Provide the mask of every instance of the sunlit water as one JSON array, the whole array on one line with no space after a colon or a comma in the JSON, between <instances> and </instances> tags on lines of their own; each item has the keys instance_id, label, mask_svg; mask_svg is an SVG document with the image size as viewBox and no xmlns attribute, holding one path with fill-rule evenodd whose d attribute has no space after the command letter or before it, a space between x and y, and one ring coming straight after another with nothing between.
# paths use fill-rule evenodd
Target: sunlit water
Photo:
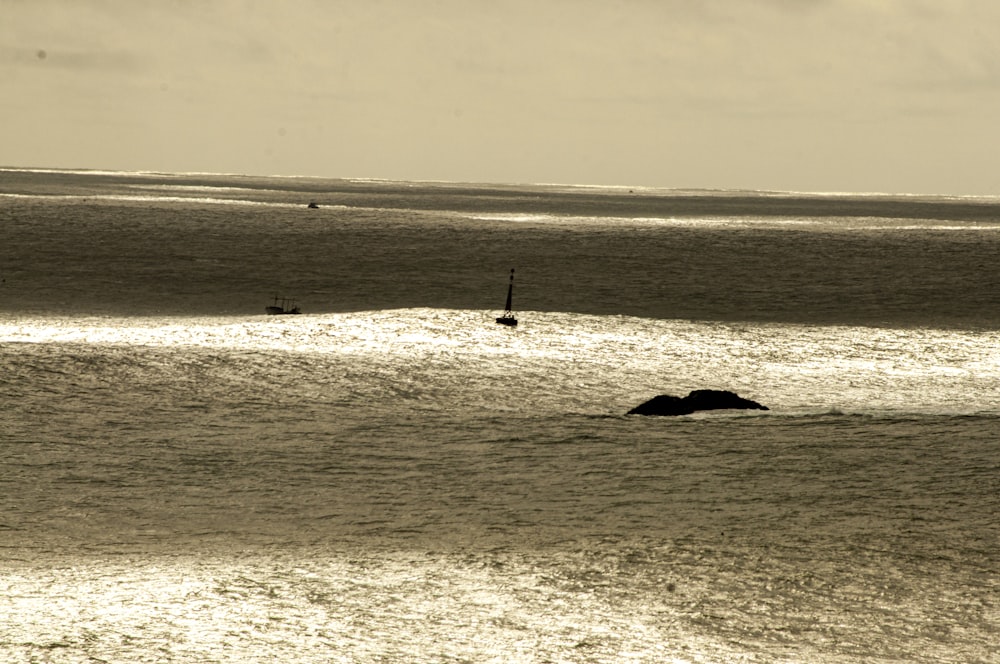
<instances>
[{"instance_id":1,"label":"sunlit water","mask_svg":"<svg viewBox=\"0 0 1000 664\"><path fill-rule=\"evenodd\" d=\"M8 231L3 257L5 304L0 315L0 507L0 658L5 661L600 662L993 662L1000 629L997 514L1000 510L1000 314L982 306L997 275L985 262L998 237L980 207L945 218L798 215L673 216L601 201L561 202L549 187L537 209L524 209L532 191L473 209L467 193L415 187L412 206L378 208L377 195L342 184L336 209L305 210L292 199L323 193L282 190L280 181L146 182L104 190L81 174L35 174L0 205ZM698 388L729 389L770 406L770 411L725 411L675 418L623 416L629 408L658 393L684 394ZM517 269L518 328L493 324L512 262ZM305 315L264 317L263 305L290 282ZM680 291L711 283L691 304ZM392 184L383 203L407 199Z\"/></svg>"}]
</instances>

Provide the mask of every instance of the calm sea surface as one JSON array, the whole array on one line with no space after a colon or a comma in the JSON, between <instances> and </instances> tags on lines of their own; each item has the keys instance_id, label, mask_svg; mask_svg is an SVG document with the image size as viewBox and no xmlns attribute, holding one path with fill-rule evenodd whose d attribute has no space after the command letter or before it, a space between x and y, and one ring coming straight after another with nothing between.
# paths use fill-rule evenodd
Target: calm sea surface
<instances>
[{"instance_id":1,"label":"calm sea surface","mask_svg":"<svg viewBox=\"0 0 1000 664\"><path fill-rule=\"evenodd\" d=\"M515 186L0 169L0 662L1000 662L1000 222L1000 199ZM673 419L622 415L653 395L703 388L732 390L769 406L770 411L720 411ZM512 268L517 329L497 326ZM265 316L275 298L294 298L302 316Z\"/></svg>"}]
</instances>

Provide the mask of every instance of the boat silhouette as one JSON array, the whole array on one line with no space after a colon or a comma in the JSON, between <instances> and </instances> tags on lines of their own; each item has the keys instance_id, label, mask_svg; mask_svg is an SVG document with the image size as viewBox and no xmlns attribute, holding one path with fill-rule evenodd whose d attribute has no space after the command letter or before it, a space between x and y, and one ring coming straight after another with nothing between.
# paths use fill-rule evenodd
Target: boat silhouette
<instances>
[{"instance_id":1,"label":"boat silhouette","mask_svg":"<svg viewBox=\"0 0 1000 664\"><path fill-rule=\"evenodd\" d=\"M512 311L512 292L514 276L514 269L512 268L510 272L510 278L507 295L504 314L500 317L496 318L496 323L503 325L512 327L517 326L518 322Z\"/></svg>"},{"instance_id":2,"label":"boat silhouette","mask_svg":"<svg viewBox=\"0 0 1000 664\"><path fill-rule=\"evenodd\" d=\"M281 298L275 296L273 304L265 307L265 311L269 315L300 314L301 312L300 308L296 306L294 301L287 298Z\"/></svg>"}]
</instances>

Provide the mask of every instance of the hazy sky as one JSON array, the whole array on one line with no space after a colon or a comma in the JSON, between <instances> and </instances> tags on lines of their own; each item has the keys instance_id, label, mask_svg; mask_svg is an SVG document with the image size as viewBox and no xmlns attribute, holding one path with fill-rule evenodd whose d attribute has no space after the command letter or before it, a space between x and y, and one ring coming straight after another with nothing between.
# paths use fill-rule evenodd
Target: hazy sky
<instances>
[{"instance_id":1,"label":"hazy sky","mask_svg":"<svg viewBox=\"0 0 1000 664\"><path fill-rule=\"evenodd\" d=\"M0 0L0 165L306 175L498 182L531 182L831 191L1000 194L1000 3L993 0L166 0Z\"/></svg>"}]
</instances>

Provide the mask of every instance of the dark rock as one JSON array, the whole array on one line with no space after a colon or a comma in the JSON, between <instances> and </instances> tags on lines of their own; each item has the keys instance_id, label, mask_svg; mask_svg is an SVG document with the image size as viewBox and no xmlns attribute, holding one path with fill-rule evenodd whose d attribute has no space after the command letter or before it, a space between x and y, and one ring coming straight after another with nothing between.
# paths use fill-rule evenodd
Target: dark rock
<instances>
[{"instance_id":1,"label":"dark rock","mask_svg":"<svg viewBox=\"0 0 1000 664\"><path fill-rule=\"evenodd\" d=\"M699 411L725 409L745 409L768 410L768 408L754 401L745 399L730 391L714 390L694 390L684 398L668 395L659 395L632 409L627 414L666 416L686 415Z\"/></svg>"}]
</instances>

